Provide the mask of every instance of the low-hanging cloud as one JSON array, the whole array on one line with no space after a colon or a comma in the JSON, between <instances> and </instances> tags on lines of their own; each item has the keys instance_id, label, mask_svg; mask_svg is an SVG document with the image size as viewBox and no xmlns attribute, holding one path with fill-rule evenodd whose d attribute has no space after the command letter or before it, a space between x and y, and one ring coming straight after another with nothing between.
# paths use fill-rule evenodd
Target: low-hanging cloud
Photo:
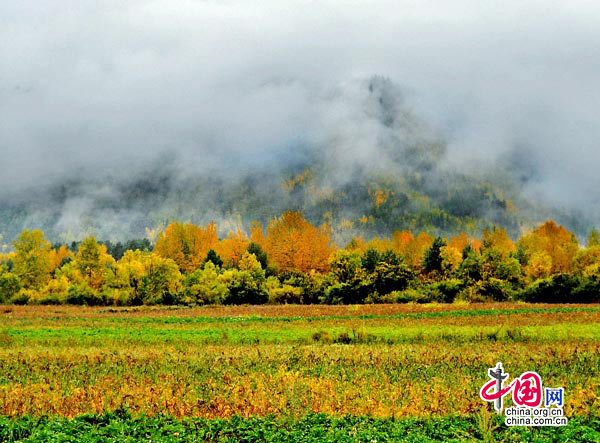
<instances>
[{"instance_id":1,"label":"low-hanging cloud","mask_svg":"<svg viewBox=\"0 0 600 443\"><path fill-rule=\"evenodd\" d=\"M122 198L124 182L133 203L113 208L104 204L102 215L107 230L134 219L133 233L143 232L147 210L135 204L135 187L160 183L173 195L194 178L240 182L250 171L266 171L265 180L274 182L311 156L330 165L328 173L333 184L342 184L352 176L347 172L361 165L375 170L390 165L388 146L416 138L445 141L444 160L445 167L482 174L498 165L514 175L524 195L583 212L597 221L598 188L600 89L595 86L600 75L600 7L591 1L511 1L498 5L474 1L216 1L73 1L5 2L0 6L0 201L16 204L27 199L32 211L19 228L50 222L58 233L80 228L96 204ZM372 76L382 76L398 89L388 103L373 107L363 89ZM191 212L201 218L224 216L204 197ZM60 208L44 206L49 188L59 195ZM390 107L395 123L386 126L380 110ZM410 129L421 124L413 114L428 122L425 128ZM183 213L173 202L173 215ZM209 181L196 191L205 194Z\"/></svg>"}]
</instances>

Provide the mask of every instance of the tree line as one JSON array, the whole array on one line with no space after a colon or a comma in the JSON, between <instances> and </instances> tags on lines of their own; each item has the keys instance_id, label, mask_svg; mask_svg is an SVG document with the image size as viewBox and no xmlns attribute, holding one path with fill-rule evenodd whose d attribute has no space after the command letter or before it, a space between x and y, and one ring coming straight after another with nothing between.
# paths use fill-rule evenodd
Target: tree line
<instances>
[{"instance_id":1,"label":"tree line","mask_svg":"<svg viewBox=\"0 0 600 443\"><path fill-rule=\"evenodd\" d=\"M550 220L513 242L504 229L483 230L481 238L473 238L464 233L448 238L434 237L424 232L415 235L407 231L397 231L389 238L374 238L368 241L357 236L342 248L334 244L329 225L313 226L299 212L287 211L264 227L257 223L253 224L248 235L239 229L220 239L215 222L205 226L174 222L157 236L155 244L146 239L121 243L99 242L92 236L71 244L50 244L41 230L24 230L13 243L14 251L0 255L0 303L113 305L172 304L199 305L211 304L314 303L338 304L371 303L516 301L563 303L581 303L600 302L600 235L593 229L585 246L580 245L575 235Z\"/></svg>"}]
</instances>

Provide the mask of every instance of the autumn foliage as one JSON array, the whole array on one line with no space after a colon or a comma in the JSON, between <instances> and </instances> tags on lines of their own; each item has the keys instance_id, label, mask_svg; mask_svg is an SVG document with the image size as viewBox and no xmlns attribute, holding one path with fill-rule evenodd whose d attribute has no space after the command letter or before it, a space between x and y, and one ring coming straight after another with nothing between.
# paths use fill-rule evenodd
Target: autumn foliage
<instances>
[{"instance_id":1,"label":"autumn foliage","mask_svg":"<svg viewBox=\"0 0 600 443\"><path fill-rule=\"evenodd\" d=\"M160 233L156 242L155 251L160 256L174 260L182 271L186 272L190 272L198 268L203 262L209 250L215 248L219 242L215 223L211 223L204 228L196 226L190 223L170 223L164 232Z\"/></svg>"},{"instance_id":2,"label":"autumn foliage","mask_svg":"<svg viewBox=\"0 0 600 443\"><path fill-rule=\"evenodd\" d=\"M463 232L448 239L423 232L416 235L408 231L397 230L390 238L353 238L341 250L333 241L332 228L325 222L318 226L311 223L298 212L288 211L269 222L265 230L259 223L252 223L248 234L240 227L220 237L215 222L202 226L174 221L158 234L153 250L149 242L131 242L132 248L111 256L106 244L90 236L75 245L51 245L41 231L25 231L13 242L14 250L0 256L0 301L17 304L76 304L99 305L174 304L342 303L375 303L477 301L589 302L600 301L600 254L596 231L592 232L586 248L580 246L575 235L550 220L515 241L501 228L484 229L480 239Z\"/></svg>"},{"instance_id":3,"label":"autumn foliage","mask_svg":"<svg viewBox=\"0 0 600 443\"><path fill-rule=\"evenodd\" d=\"M545 276L556 273L565 273L570 272L572 268L573 260L579 249L579 245L577 239L574 234L567 231L563 226L558 226L554 221L548 221L532 232L522 238L519 243L522 248L531 258L531 263L527 270L529 275L536 276Z\"/></svg>"},{"instance_id":4,"label":"autumn foliage","mask_svg":"<svg viewBox=\"0 0 600 443\"><path fill-rule=\"evenodd\" d=\"M294 270L306 273L312 270L325 272L329 269L328 260L334 249L329 226L325 224L319 227L312 226L299 212L287 211L279 218L270 222L267 229L267 236L258 242L263 247L278 270L283 271L289 271ZM261 239L258 232L257 239Z\"/></svg>"}]
</instances>

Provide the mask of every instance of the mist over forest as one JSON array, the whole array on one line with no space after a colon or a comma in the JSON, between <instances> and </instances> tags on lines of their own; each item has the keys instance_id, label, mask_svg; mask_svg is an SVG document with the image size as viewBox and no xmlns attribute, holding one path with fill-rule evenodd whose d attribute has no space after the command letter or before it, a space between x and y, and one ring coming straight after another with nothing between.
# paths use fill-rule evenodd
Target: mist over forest
<instances>
[{"instance_id":1,"label":"mist over forest","mask_svg":"<svg viewBox=\"0 0 600 443\"><path fill-rule=\"evenodd\" d=\"M221 235L257 220L264 224L288 209L300 211L314 224L330 223L337 242L343 243L354 236L385 236L397 229L448 235L463 231L477 236L484 227L502 226L514 237L551 218L583 237L598 223L599 105L598 9L585 2L543 2L546 14L534 14L542 2L509 2L503 12L466 0L448 5L436 2L355 2L342 8L324 1L318 9L312 2L232 2L188 1L176 5L162 0L121 2L6 2L0 6L0 84L0 231L6 244L24 229L42 228L52 241L71 242L89 234L112 241L144 237L147 229L160 229L174 219L203 225L216 220ZM400 7L402 14L385 14Z\"/></svg>"}]
</instances>

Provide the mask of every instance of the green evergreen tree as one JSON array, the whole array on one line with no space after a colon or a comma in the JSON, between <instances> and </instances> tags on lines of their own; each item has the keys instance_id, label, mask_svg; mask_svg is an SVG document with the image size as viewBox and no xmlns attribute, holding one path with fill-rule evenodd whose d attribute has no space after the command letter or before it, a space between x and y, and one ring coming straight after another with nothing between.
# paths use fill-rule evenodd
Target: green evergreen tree
<instances>
[{"instance_id":1,"label":"green evergreen tree","mask_svg":"<svg viewBox=\"0 0 600 443\"><path fill-rule=\"evenodd\" d=\"M434 241L432 245L426 252L424 256L423 265L424 270L426 273L435 272L433 271L441 272L442 268L442 263L441 248L446 246L446 242L442 237L437 237Z\"/></svg>"},{"instance_id":2,"label":"green evergreen tree","mask_svg":"<svg viewBox=\"0 0 600 443\"><path fill-rule=\"evenodd\" d=\"M223 263L223 261L217 253L212 249L210 249L207 254L207 256L204 261L204 264L211 262L216 266L218 267L222 267Z\"/></svg>"},{"instance_id":3,"label":"green evergreen tree","mask_svg":"<svg viewBox=\"0 0 600 443\"><path fill-rule=\"evenodd\" d=\"M259 263L260 263L263 270L268 270L268 257L266 253L258 243L251 242L247 249L248 253L254 254Z\"/></svg>"}]
</instances>

